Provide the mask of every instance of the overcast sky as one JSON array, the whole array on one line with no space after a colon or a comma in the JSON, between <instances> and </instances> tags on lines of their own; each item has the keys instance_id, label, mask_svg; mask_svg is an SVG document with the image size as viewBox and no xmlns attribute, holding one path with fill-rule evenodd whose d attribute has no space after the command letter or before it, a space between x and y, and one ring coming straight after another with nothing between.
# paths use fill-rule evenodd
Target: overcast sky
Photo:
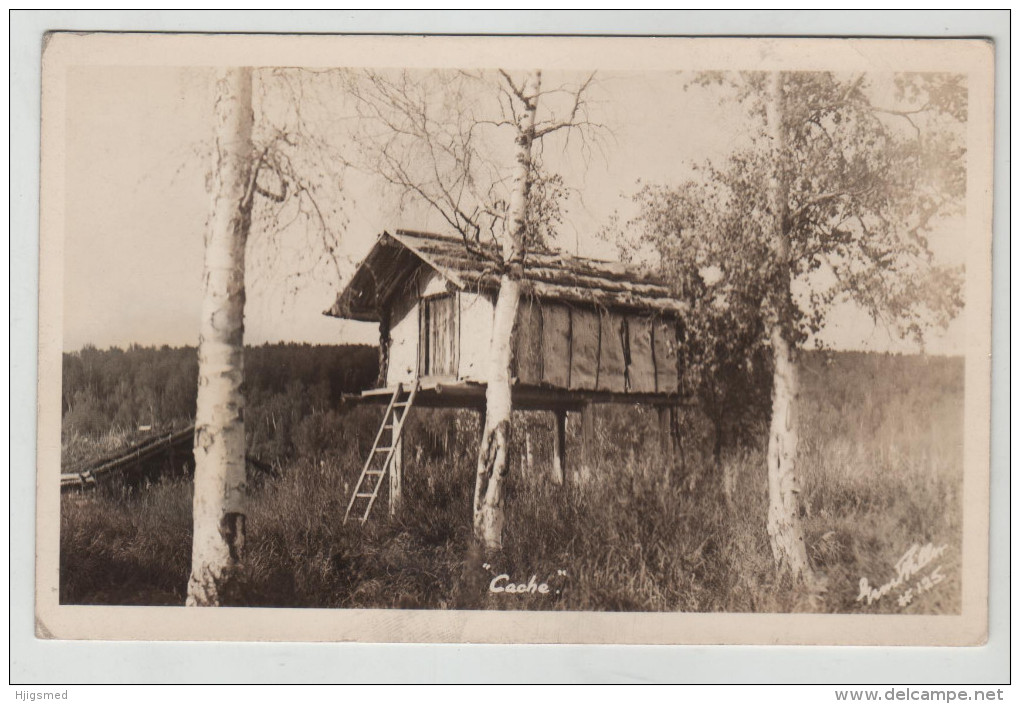
<instances>
[{"instance_id":1,"label":"overcast sky","mask_svg":"<svg viewBox=\"0 0 1020 704\"><path fill-rule=\"evenodd\" d=\"M67 115L64 349L75 350L88 343L101 347L141 344L195 345L198 337L204 226L208 203L205 185L208 143L211 132L210 72L194 69L88 66L72 68L68 75ZM642 183L676 183L685 178L688 165L729 152L746 139L746 127L736 111L721 107L715 94L701 89L683 90L685 79L680 73L603 74L593 95L593 110L609 130L602 149L586 159L573 147L546 150L545 159L580 195L568 204L559 246L582 255L613 259L616 248L595 234L613 213L632 214L631 196ZM339 321L322 315L343 283L328 269L294 279L307 239L288 230L287 237L257 239L250 244L246 332L247 342L302 341L317 343L378 342L374 325ZM397 198L369 175L348 177L344 186L346 224L341 236L341 277L347 277L380 232L389 228L441 229L444 223L432 213L402 210ZM884 330L875 328L863 313L843 307L821 336L835 348L914 351L910 345L893 341ZM946 223L932 240L940 259L947 263L963 262L962 244L953 223ZM947 334L932 339L928 351L956 353L963 349L956 323Z\"/></svg>"}]
</instances>

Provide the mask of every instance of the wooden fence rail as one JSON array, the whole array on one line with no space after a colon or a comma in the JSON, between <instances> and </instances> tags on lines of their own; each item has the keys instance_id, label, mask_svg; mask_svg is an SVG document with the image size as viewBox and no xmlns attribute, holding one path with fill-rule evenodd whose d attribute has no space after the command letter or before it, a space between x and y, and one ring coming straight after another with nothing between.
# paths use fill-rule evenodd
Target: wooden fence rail
<instances>
[{"instance_id":1,"label":"wooden fence rail","mask_svg":"<svg viewBox=\"0 0 1020 704\"><path fill-rule=\"evenodd\" d=\"M181 430L145 439L114 454L91 461L80 463L69 471L61 474L61 490L95 486L97 478L112 472L122 471L139 463L163 455L167 455L176 450L191 451L194 434L194 424Z\"/></svg>"},{"instance_id":2,"label":"wooden fence rail","mask_svg":"<svg viewBox=\"0 0 1020 704\"><path fill-rule=\"evenodd\" d=\"M116 472L123 472L136 467L143 462L164 456L169 457L178 452L187 457L193 452L194 424L177 431L146 438L128 447L98 459L78 463L60 475L62 490L93 488L97 485L97 479L104 475ZM274 467L250 455L246 455L246 464L269 476L277 476Z\"/></svg>"}]
</instances>

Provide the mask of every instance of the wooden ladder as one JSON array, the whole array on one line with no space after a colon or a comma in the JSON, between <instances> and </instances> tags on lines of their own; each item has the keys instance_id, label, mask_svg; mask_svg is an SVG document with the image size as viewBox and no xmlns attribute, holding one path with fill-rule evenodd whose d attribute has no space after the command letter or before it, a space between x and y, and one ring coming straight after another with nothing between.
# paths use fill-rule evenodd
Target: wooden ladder
<instances>
[{"instance_id":1,"label":"wooden ladder","mask_svg":"<svg viewBox=\"0 0 1020 704\"><path fill-rule=\"evenodd\" d=\"M345 525L358 501L365 502L360 518L362 525L366 522L387 476L392 469L395 455L400 445L400 440L406 418L412 406L420 383L416 379L410 386L410 391L405 391L403 384L398 384L389 402L380 427L346 510L344 518ZM382 442L387 430L391 431L386 445Z\"/></svg>"}]
</instances>

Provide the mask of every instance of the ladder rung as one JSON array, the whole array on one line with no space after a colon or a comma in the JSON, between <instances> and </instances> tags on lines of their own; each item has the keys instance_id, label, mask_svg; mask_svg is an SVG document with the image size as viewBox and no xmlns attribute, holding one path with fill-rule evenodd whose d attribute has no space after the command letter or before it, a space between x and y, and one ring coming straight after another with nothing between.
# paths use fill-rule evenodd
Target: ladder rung
<instances>
[{"instance_id":1,"label":"ladder rung","mask_svg":"<svg viewBox=\"0 0 1020 704\"><path fill-rule=\"evenodd\" d=\"M370 498L374 496L374 494L372 493L360 493L356 494L357 499L358 498Z\"/></svg>"},{"instance_id":2,"label":"ladder rung","mask_svg":"<svg viewBox=\"0 0 1020 704\"><path fill-rule=\"evenodd\" d=\"M395 425L388 424L384 424L383 429L392 429L396 427Z\"/></svg>"},{"instance_id":3,"label":"ladder rung","mask_svg":"<svg viewBox=\"0 0 1020 704\"><path fill-rule=\"evenodd\" d=\"M395 407L405 407L409 405L409 402L404 401L406 402L396 402L392 405Z\"/></svg>"},{"instance_id":4,"label":"ladder rung","mask_svg":"<svg viewBox=\"0 0 1020 704\"><path fill-rule=\"evenodd\" d=\"M375 452L385 452L390 451L394 449L393 447L377 447L376 449L375 447Z\"/></svg>"},{"instance_id":5,"label":"ladder rung","mask_svg":"<svg viewBox=\"0 0 1020 704\"><path fill-rule=\"evenodd\" d=\"M380 470L368 470L364 473L367 475L379 475L384 474L384 471Z\"/></svg>"}]
</instances>

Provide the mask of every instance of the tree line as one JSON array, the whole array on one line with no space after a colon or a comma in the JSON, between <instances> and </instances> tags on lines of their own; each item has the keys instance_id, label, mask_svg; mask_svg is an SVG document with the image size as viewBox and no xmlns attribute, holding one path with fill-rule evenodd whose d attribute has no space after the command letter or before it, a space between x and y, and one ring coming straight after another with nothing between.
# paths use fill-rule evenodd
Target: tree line
<instances>
[{"instance_id":1,"label":"tree line","mask_svg":"<svg viewBox=\"0 0 1020 704\"><path fill-rule=\"evenodd\" d=\"M79 351L63 353L62 417L65 436L76 433L95 437L115 430L131 431L140 426L171 427L193 422L196 406L198 363L196 347L146 346L113 347L101 350L88 344ZM375 347L360 345L335 346L281 343L249 347L245 350L245 392L249 407L249 424L265 415L264 424L274 428L291 428L299 418L315 410L337 409L343 394L357 392L372 385L377 375L378 355ZM255 439L274 457L286 455L293 445L290 433L269 433L263 429Z\"/></svg>"}]
</instances>

